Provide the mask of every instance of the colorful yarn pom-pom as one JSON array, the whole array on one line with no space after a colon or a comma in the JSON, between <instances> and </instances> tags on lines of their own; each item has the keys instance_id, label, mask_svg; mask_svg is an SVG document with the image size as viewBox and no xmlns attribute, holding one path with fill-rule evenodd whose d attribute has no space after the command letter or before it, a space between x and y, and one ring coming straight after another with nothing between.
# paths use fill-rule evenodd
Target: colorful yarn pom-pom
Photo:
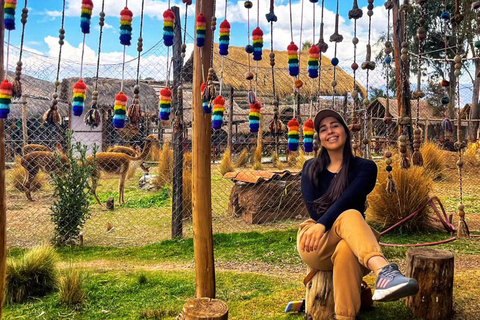
<instances>
[{"instance_id":1,"label":"colorful yarn pom-pom","mask_svg":"<svg viewBox=\"0 0 480 320\"><path fill-rule=\"evenodd\" d=\"M5 29L10 30L15 30L15 13L17 2L17 0L6 0L4 6L4 23Z\"/></svg>"},{"instance_id":2,"label":"colorful yarn pom-pom","mask_svg":"<svg viewBox=\"0 0 480 320\"><path fill-rule=\"evenodd\" d=\"M320 52L319 48L315 45L312 45L312 46L309 51L308 67L308 71L309 77L313 79L318 77L319 64Z\"/></svg>"},{"instance_id":3,"label":"colorful yarn pom-pom","mask_svg":"<svg viewBox=\"0 0 480 320\"><path fill-rule=\"evenodd\" d=\"M87 87L83 80L79 79L77 83L75 83L73 91L74 91L72 105L73 111L73 115L76 116L80 116L83 112L84 108L84 104L86 96Z\"/></svg>"},{"instance_id":4,"label":"colorful yarn pom-pom","mask_svg":"<svg viewBox=\"0 0 480 320\"><path fill-rule=\"evenodd\" d=\"M133 15L132 11L129 10L126 6L121 12L120 27L120 37L119 37L121 45L127 45L127 46L131 45L132 33L132 25Z\"/></svg>"},{"instance_id":5,"label":"colorful yarn pom-pom","mask_svg":"<svg viewBox=\"0 0 480 320\"><path fill-rule=\"evenodd\" d=\"M172 96L173 94L171 90L167 87L166 87L160 91L159 113L159 119L165 121L169 120L171 112L172 102Z\"/></svg>"},{"instance_id":6,"label":"colorful yarn pom-pom","mask_svg":"<svg viewBox=\"0 0 480 320\"><path fill-rule=\"evenodd\" d=\"M230 31L231 27L229 22L225 19L220 25L219 49L219 54L223 56L228 55L228 51L230 35Z\"/></svg>"},{"instance_id":7,"label":"colorful yarn pom-pom","mask_svg":"<svg viewBox=\"0 0 480 320\"><path fill-rule=\"evenodd\" d=\"M206 25L206 20L203 14L201 13L197 16L196 21L196 42L198 47L203 47L205 43Z\"/></svg>"},{"instance_id":8,"label":"colorful yarn pom-pom","mask_svg":"<svg viewBox=\"0 0 480 320\"><path fill-rule=\"evenodd\" d=\"M314 128L314 124L311 118L305 122L303 130L304 144L304 151L307 152L312 152L313 150L313 144Z\"/></svg>"},{"instance_id":9,"label":"colorful yarn pom-pom","mask_svg":"<svg viewBox=\"0 0 480 320\"><path fill-rule=\"evenodd\" d=\"M261 115L260 111L261 107L260 101L259 103L258 101L253 104L250 104L249 123L250 132L254 133L259 131L260 121Z\"/></svg>"},{"instance_id":10,"label":"colorful yarn pom-pom","mask_svg":"<svg viewBox=\"0 0 480 320\"><path fill-rule=\"evenodd\" d=\"M297 118L294 118L288 122L288 149L291 151L296 151L298 150L300 133L299 132L299 122L295 119Z\"/></svg>"},{"instance_id":11,"label":"colorful yarn pom-pom","mask_svg":"<svg viewBox=\"0 0 480 320\"><path fill-rule=\"evenodd\" d=\"M127 107L128 98L122 91L115 96L115 104L114 109L113 124L115 128L122 128L125 126Z\"/></svg>"},{"instance_id":12,"label":"colorful yarn pom-pom","mask_svg":"<svg viewBox=\"0 0 480 320\"><path fill-rule=\"evenodd\" d=\"M212 112L212 107L210 103L210 101L208 97L208 93L207 83L203 82L201 86L202 100L202 106L205 114L211 114Z\"/></svg>"},{"instance_id":13,"label":"colorful yarn pom-pom","mask_svg":"<svg viewBox=\"0 0 480 320\"><path fill-rule=\"evenodd\" d=\"M93 8L93 4L92 0L82 0L81 19L81 25L82 33L87 34L91 33L90 32L91 16Z\"/></svg>"},{"instance_id":14,"label":"colorful yarn pom-pom","mask_svg":"<svg viewBox=\"0 0 480 320\"><path fill-rule=\"evenodd\" d=\"M10 113L10 106L12 97L13 85L12 83L11 83L6 79L1 82L0 87L0 118L5 119L7 118L9 113Z\"/></svg>"},{"instance_id":15,"label":"colorful yarn pom-pom","mask_svg":"<svg viewBox=\"0 0 480 320\"><path fill-rule=\"evenodd\" d=\"M293 41L292 41L288 47L287 46L288 60L288 64L289 72L290 76L298 76L299 72L299 63L298 48Z\"/></svg>"},{"instance_id":16,"label":"colorful yarn pom-pom","mask_svg":"<svg viewBox=\"0 0 480 320\"><path fill-rule=\"evenodd\" d=\"M258 61L262 60L263 37L263 32L258 26L257 28L253 30L252 34L253 42L253 46L254 50L253 55L253 59L254 61Z\"/></svg>"},{"instance_id":17,"label":"colorful yarn pom-pom","mask_svg":"<svg viewBox=\"0 0 480 320\"><path fill-rule=\"evenodd\" d=\"M212 125L213 129L220 129L223 123L223 117L225 109L225 99L220 95L214 99L213 112L213 116Z\"/></svg>"},{"instance_id":18,"label":"colorful yarn pom-pom","mask_svg":"<svg viewBox=\"0 0 480 320\"><path fill-rule=\"evenodd\" d=\"M174 36L174 32L175 16L172 10L171 9L167 9L163 14L164 19L164 23L163 32L164 30L163 38L165 46L172 46L173 44Z\"/></svg>"}]
</instances>

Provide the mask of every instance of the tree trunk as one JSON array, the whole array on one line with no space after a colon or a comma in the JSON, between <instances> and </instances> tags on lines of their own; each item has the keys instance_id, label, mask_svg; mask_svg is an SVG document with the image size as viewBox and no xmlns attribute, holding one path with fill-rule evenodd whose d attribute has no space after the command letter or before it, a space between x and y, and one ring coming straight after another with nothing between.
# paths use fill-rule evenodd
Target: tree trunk
<instances>
[{"instance_id":1,"label":"tree trunk","mask_svg":"<svg viewBox=\"0 0 480 320\"><path fill-rule=\"evenodd\" d=\"M306 284L306 298L305 315L307 320L331 320L334 314L333 277L333 271L318 271L312 279ZM307 266L307 275L312 269Z\"/></svg>"},{"instance_id":2,"label":"tree trunk","mask_svg":"<svg viewBox=\"0 0 480 320\"><path fill-rule=\"evenodd\" d=\"M228 320L228 306L223 302L219 300L207 298L197 298L189 301L183 306L182 314L176 319L181 320L222 320Z\"/></svg>"},{"instance_id":3,"label":"tree trunk","mask_svg":"<svg viewBox=\"0 0 480 320\"><path fill-rule=\"evenodd\" d=\"M479 100L480 84L480 78L476 75L480 73L480 60L474 60L475 64L475 68L474 77L475 77L473 90L471 107L470 114L470 120L478 120L469 122L469 131L468 138L470 142L475 142L479 138L477 134L478 133L480 114Z\"/></svg>"},{"instance_id":4,"label":"tree trunk","mask_svg":"<svg viewBox=\"0 0 480 320\"><path fill-rule=\"evenodd\" d=\"M406 276L417 279L419 286L419 292L414 296L406 298L406 305L412 309L414 316L426 320L450 320L453 313L453 289L454 267L454 255L449 251L445 250L425 249L420 248L409 250L407 254L407 271Z\"/></svg>"},{"instance_id":5,"label":"tree trunk","mask_svg":"<svg viewBox=\"0 0 480 320\"><path fill-rule=\"evenodd\" d=\"M448 118L453 119L457 118L456 117L455 107L457 103L457 97L456 93L457 79L454 74L455 69L454 66L454 62L449 63L449 83L450 81L449 94L450 102L448 106Z\"/></svg>"}]
</instances>

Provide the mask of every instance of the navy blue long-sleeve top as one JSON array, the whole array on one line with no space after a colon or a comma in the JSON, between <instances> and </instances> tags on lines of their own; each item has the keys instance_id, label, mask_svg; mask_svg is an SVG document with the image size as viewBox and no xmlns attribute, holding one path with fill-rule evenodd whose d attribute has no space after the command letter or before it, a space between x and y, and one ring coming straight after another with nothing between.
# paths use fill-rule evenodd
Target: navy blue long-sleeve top
<instances>
[{"instance_id":1,"label":"navy blue long-sleeve top","mask_svg":"<svg viewBox=\"0 0 480 320\"><path fill-rule=\"evenodd\" d=\"M314 205L314 201L321 197L328 189L336 174L325 169L320 173L318 189L315 187L311 178L310 173L311 167L316 159L310 159L306 161L302 170L301 179L301 188L304 200L309 213L310 217L325 226L326 230L330 229L337 218L340 214L349 209L356 209L364 215L366 199L367 195L374 189L376 182L378 169L375 163L370 160L358 157L354 157L350 165L347 189L343 193L327 211L322 213L315 212Z\"/></svg>"}]
</instances>

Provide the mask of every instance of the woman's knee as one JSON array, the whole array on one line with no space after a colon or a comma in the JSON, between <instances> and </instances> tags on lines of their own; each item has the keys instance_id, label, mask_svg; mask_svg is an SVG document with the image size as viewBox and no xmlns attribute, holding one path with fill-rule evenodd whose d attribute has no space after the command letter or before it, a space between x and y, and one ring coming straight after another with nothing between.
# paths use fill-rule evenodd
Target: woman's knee
<instances>
[{"instance_id":1,"label":"woman's knee","mask_svg":"<svg viewBox=\"0 0 480 320\"><path fill-rule=\"evenodd\" d=\"M353 252L345 240L341 240L337 245L333 254L331 258L333 264L340 262L342 264L347 263L350 261L354 261L356 263L357 259Z\"/></svg>"}]
</instances>

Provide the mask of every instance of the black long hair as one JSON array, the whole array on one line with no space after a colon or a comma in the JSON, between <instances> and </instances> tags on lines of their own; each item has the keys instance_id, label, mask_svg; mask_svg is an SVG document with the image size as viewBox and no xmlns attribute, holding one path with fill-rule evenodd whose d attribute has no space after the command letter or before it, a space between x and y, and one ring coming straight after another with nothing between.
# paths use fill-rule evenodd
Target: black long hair
<instances>
[{"instance_id":1,"label":"black long hair","mask_svg":"<svg viewBox=\"0 0 480 320\"><path fill-rule=\"evenodd\" d=\"M314 201L314 207L315 211L318 215L322 215L324 213L337 201L348 186L348 179L350 166L354 157L351 145L351 135L349 130L343 122L344 121L339 121L342 125L346 133L346 140L343 151L343 157L342 166L339 172L338 172L324 195ZM309 174L314 187L319 189L320 183L320 174L328 167L331 162L327 149L322 147L318 155L311 166Z\"/></svg>"}]
</instances>

